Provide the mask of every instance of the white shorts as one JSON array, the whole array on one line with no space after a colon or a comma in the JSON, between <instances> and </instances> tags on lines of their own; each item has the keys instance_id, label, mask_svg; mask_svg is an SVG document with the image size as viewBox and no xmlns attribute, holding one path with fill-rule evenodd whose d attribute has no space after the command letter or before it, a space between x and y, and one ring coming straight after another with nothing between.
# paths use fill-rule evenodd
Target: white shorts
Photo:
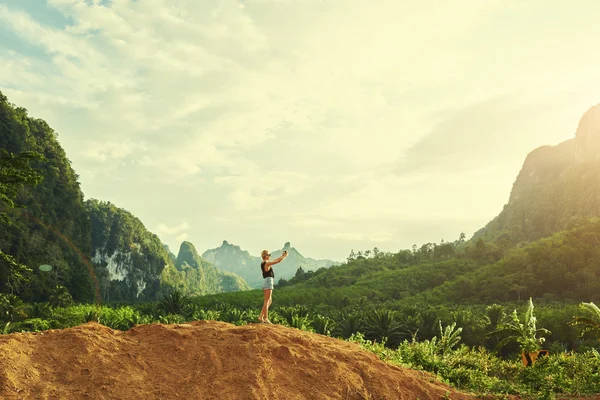
<instances>
[{"instance_id":1,"label":"white shorts","mask_svg":"<svg viewBox=\"0 0 600 400\"><path fill-rule=\"evenodd\" d=\"M274 288L274 278L272 277L266 277L268 278L264 278L262 286L263 291L264 290L273 290Z\"/></svg>"}]
</instances>

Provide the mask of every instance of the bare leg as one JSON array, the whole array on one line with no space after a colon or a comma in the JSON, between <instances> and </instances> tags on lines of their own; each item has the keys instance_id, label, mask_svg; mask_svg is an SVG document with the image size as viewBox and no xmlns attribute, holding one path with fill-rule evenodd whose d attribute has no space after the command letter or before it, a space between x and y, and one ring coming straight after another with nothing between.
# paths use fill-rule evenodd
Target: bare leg
<instances>
[{"instance_id":1,"label":"bare leg","mask_svg":"<svg viewBox=\"0 0 600 400\"><path fill-rule=\"evenodd\" d=\"M268 296L267 291L263 289L264 298L263 305L259 318L258 318L260 322L264 322L266 309L267 307L268 300Z\"/></svg>"},{"instance_id":2,"label":"bare leg","mask_svg":"<svg viewBox=\"0 0 600 400\"><path fill-rule=\"evenodd\" d=\"M269 321L268 318L268 309L271 303L272 291L271 289L266 289L268 290L263 290L264 294L264 301L262 310L259 319L264 322Z\"/></svg>"}]
</instances>

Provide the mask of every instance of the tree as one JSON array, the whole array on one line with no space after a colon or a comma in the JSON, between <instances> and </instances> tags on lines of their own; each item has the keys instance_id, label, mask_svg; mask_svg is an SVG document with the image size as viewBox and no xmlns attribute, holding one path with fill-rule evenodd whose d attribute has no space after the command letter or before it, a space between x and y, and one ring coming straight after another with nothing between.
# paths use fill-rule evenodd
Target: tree
<instances>
[{"instance_id":1,"label":"tree","mask_svg":"<svg viewBox=\"0 0 600 400\"><path fill-rule=\"evenodd\" d=\"M347 338L358 332L364 331L364 322L360 314L356 314L343 313L339 321L336 325L336 330L335 328L336 335L345 338Z\"/></svg>"},{"instance_id":2,"label":"tree","mask_svg":"<svg viewBox=\"0 0 600 400\"><path fill-rule=\"evenodd\" d=\"M373 256L376 258L379 256L381 252L380 251L377 247L374 247L372 251Z\"/></svg>"},{"instance_id":3,"label":"tree","mask_svg":"<svg viewBox=\"0 0 600 400\"><path fill-rule=\"evenodd\" d=\"M294 278L298 281L300 281L304 280L305 274L304 270L303 270L302 266L299 266L295 274Z\"/></svg>"},{"instance_id":4,"label":"tree","mask_svg":"<svg viewBox=\"0 0 600 400\"><path fill-rule=\"evenodd\" d=\"M16 207L14 200L19 190L26 185L34 186L41 182L43 178L42 174L37 170L31 167L29 163L34 160L43 161L44 159L42 155L36 152L26 151L16 155L5 149L0 149L0 202L9 208ZM5 211L0 211L0 221L12 226L12 224Z\"/></svg>"},{"instance_id":5,"label":"tree","mask_svg":"<svg viewBox=\"0 0 600 400\"><path fill-rule=\"evenodd\" d=\"M347 263L349 263L354 260L356 259L356 255L353 249L352 249L348 257L347 258Z\"/></svg>"},{"instance_id":6,"label":"tree","mask_svg":"<svg viewBox=\"0 0 600 400\"><path fill-rule=\"evenodd\" d=\"M369 340L387 340L386 345L397 346L400 342L405 333L403 325L399 322L396 312L386 309L377 309L370 313L366 321L365 332Z\"/></svg>"},{"instance_id":7,"label":"tree","mask_svg":"<svg viewBox=\"0 0 600 400\"><path fill-rule=\"evenodd\" d=\"M42 174L37 170L30 166L30 162L34 160L43 161L44 157L40 154L35 152L26 151L16 155L5 149L0 149L0 204L4 205L5 209L0 211L0 222L7 226L13 226L12 222L8 216L5 210L17 207L14 201L20 189L27 185L33 186L38 184L43 178ZM29 281L32 270L26 266L18 262L15 258L10 255L5 253L0 250L0 292L6 291L13 293L19 290L22 284Z\"/></svg>"}]
</instances>

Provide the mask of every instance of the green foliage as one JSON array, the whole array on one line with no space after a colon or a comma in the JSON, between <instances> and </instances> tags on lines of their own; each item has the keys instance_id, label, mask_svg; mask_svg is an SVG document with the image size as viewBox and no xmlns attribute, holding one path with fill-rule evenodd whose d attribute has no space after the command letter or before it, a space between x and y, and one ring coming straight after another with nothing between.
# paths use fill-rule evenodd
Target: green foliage
<instances>
[{"instance_id":1,"label":"green foliage","mask_svg":"<svg viewBox=\"0 0 600 400\"><path fill-rule=\"evenodd\" d=\"M32 319L28 319L9 325L4 333L21 332L38 332L50 329L51 325L49 321L43 319L37 318Z\"/></svg>"},{"instance_id":2,"label":"green foliage","mask_svg":"<svg viewBox=\"0 0 600 400\"><path fill-rule=\"evenodd\" d=\"M581 336L586 336L584 335L590 334L599 339L600 339L600 309L597 305L592 302L588 303L582 302L579 306L581 313L581 315L574 316L571 325L577 326L581 328L580 332Z\"/></svg>"},{"instance_id":3,"label":"green foliage","mask_svg":"<svg viewBox=\"0 0 600 400\"><path fill-rule=\"evenodd\" d=\"M15 321L26 316L24 313L24 304L22 300L17 296L12 294L8 294L8 295L0 293L0 320L8 321L10 322Z\"/></svg>"},{"instance_id":4,"label":"green foliage","mask_svg":"<svg viewBox=\"0 0 600 400\"><path fill-rule=\"evenodd\" d=\"M498 304L488 307L483 306L478 309L423 309L419 306L406 306L394 311L377 307L368 312L355 311L351 313L333 308L319 310L304 306L277 307L271 314L273 322L304 330L326 334L334 325L336 334L344 330L350 340L375 353L383 360L435 374L443 381L460 389L499 398L506 394L519 394L525 399L556 398L567 395L584 395L600 392L600 357L597 350L582 350L578 352L560 351L539 359L530 367L523 366L520 359L512 355L507 359L498 357L483 345L468 346L461 342L466 331L455 322L444 324L441 319L456 319L490 328L495 326L499 329L515 323L513 319L502 320L504 307ZM166 296L158 302L116 307L85 305L53 308L45 303L20 307L29 314L47 315L50 308L52 314L42 318L27 318L4 326L5 333L20 331L39 331L51 328L63 328L77 325L96 319L101 323L114 329L126 330L139 323L159 323L170 324L203 319L224 321L239 325L256 322L259 307L240 308L223 301L213 301L211 308L201 308L183 294L174 292L172 296ZM394 333L399 332L405 337L408 322L398 323L408 317L414 321L425 320L436 321L437 333L429 339L398 340ZM541 331L535 325L531 302L519 329L529 334ZM538 307L538 312L547 316L556 314L554 304ZM189 305L194 305L192 316L187 312ZM389 344L388 336L397 341L396 345ZM561 320L565 326L569 320L562 315ZM177 308L184 314L174 313ZM368 338L377 335L374 341ZM571 308L562 306L567 309L566 316ZM472 321L478 318L483 322Z\"/></svg>"},{"instance_id":5,"label":"green foliage","mask_svg":"<svg viewBox=\"0 0 600 400\"><path fill-rule=\"evenodd\" d=\"M19 191L26 185L34 186L40 183L43 178L42 174L37 170L30 166L30 161L36 161L40 162L44 160L43 156L37 152L29 151L24 151L16 155L1 147L0 152L0 203L9 208L13 208L21 205L15 204L15 200ZM31 269L19 262L12 256L0 250L0 292L5 291L12 293L20 291L23 285L29 282L31 278ZM14 228L14 225L8 216L5 211L0 211L0 223L5 225L4 229L10 226Z\"/></svg>"},{"instance_id":6,"label":"green foliage","mask_svg":"<svg viewBox=\"0 0 600 400\"><path fill-rule=\"evenodd\" d=\"M460 333L461 333L463 328L457 328L455 322L443 328L442 327L441 321L439 321L439 339L437 342L437 350L442 354L444 354L451 350L453 347L457 346L461 339Z\"/></svg>"},{"instance_id":7,"label":"green foliage","mask_svg":"<svg viewBox=\"0 0 600 400\"><path fill-rule=\"evenodd\" d=\"M331 336L332 331L335 330L336 326L335 321L328 317L318 314L312 318L311 326L314 332L322 335Z\"/></svg>"},{"instance_id":8,"label":"green foliage","mask_svg":"<svg viewBox=\"0 0 600 400\"><path fill-rule=\"evenodd\" d=\"M578 354L556 354L540 359L531 367L524 367L520 361L503 360L482 348L470 348L462 344L455 349L440 351L437 340L418 342L403 341L396 350L391 349L380 343L374 343L365 339L360 333L349 339L359 344L364 348L377 354L381 359L410 368L422 370L435 374L443 381L465 391L472 391L481 395L493 395L496 399L508 394L519 395L526 399L553 399L567 395L586 395L600 392L600 360L597 350Z\"/></svg>"},{"instance_id":9,"label":"green foliage","mask_svg":"<svg viewBox=\"0 0 600 400\"><path fill-rule=\"evenodd\" d=\"M515 341L519 344L520 348L523 352L530 353L538 351L546 339L543 337L537 337L538 334L550 334L551 332L544 328L537 328L536 323L537 319L533 314L534 306L531 298L529 300L523 322L521 322L515 309L508 320L503 321L498 328L488 335L499 335L505 337L498 343L497 348L500 348L510 341Z\"/></svg>"},{"instance_id":10,"label":"green foliage","mask_svg":"<svg viewBox=\"0 0 600 400\"><path fill-rule=\"evenodd\" d=\"M295 328L303 330L313 330L312 325L313 321L309 318L308 309L303 306L296 306L292 307L279 307L276 309L278 320L282 320L285 325Z\"/></svg>"},{"instance_id":11,"label":"green foliage","mask_svg":"<svg viewBox=\"0 0 600 400\"><path fill-rule=\"evenodd\" d=\"M334 331L337 336L344 338L349 338L358 333L363 331L364 325L364 321L361 315L357 313L349 313L345 312L341 317L336 325L336 329Z\"/></svg>"},{"instance_id":12,"label":"green foliage","mask_svg":"<svg viewBox=\"0 0 600 400\"><path fill-rule=\"evenodd\" d=\"M159 310L166 314L179 314L186 315L194 312L191 308L192 304L191 300L189 296L183 294L182 291L176 289L165 295L160 299L158 304Z\"/></svg>"},{"instance_id":13,"label":"green foliage","mask_svg":"<svg viewBox=\"0 0 600 400\"><path fill-rule=\"evenodd\" d=\"M561 232L549 238L539 240L524 247L511 250L503 259L495 263L486 265L461 275L450 281L415 296L411 300L435 304L450 303L464 304L501 302L518 300L522 298L552 296L556 299L586 301L600 299L600 271L597 266L600 262L600 220L595 220L570 231Z\"/></svg>"},{"instance_id":14,"label":"green foliage","mask_svg":"<svg viewBox=\"0 0 600 400\"><path fill-rule=\"evenodd\" d=\"M148 323L150 319L143 319L135 310L130 307L124 307L117 309L108 308L104 307L97 313L98 323L102 324L111 328L124 331L130 329L134 324L143 323ZM87 320L90 314L88 313L83 317Z\"/></svg>"},{"instance_id":15,"label":"green foliage","mask_svg":"<svg viewBox=\"0 0 600 400\"><path fill-rule=\"evenodd\" d=\"M73 304L73 299L71 295L68 291L67 288L61 285L56 285L52 291L49 300L50 305L54 307L66 307Z\"/></svg>"},{"instance_id":16,"label":"green foliage","mask_svg":"<svg viewBox=\"0 0 600 400\"><path fill-rule=\"evenodd\" d=\"M43 180L43 176L38 170L31 167L30 163L33 161L44 162L44 158L40 153L33 151L24 151L18 154L14 154L4 148L0 148L0 203L10 208L18 206L14 201L19 190L26 186L34 186L38 184ZM0 212L0 221L10 225L12 223L5 212Z\"/></svg>"},{"instance_id":17,"label":"green foliage","mask_svg":"<svg viewBox=\"0 0 600 400\"><path fill-rule=\"evenodd\" d=\"M235 308L231 308L220 314L220 320L237 325L244 325L246 322L246 312Z\"/></svg>"},{"instance_id":18,"label":"green foliage","mask_svg":"<svg viewBox=\"0 0 600 400\"><path fill-rule=\"evenodd\" d=\"M366 337L371 340L384 341L391 346L397 345L405 334L404 328L400 321L396 312L385 309L378 309L373 311L367 316L366 323L364 328Z\"/></svg>"}]
</instances>

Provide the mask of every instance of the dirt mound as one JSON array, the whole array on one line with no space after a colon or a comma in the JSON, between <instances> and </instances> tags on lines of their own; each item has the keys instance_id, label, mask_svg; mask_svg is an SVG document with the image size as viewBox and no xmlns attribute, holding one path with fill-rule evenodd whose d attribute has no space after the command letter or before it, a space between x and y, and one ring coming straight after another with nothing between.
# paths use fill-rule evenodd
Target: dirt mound
<instances>
[{"instance_id":1,"label":"dirt mound","mask_svg":"<svg viewBox=\"0 0 600 400\"><path fill-rule=\"evenodd\" d=\"M412 399L473 399L477 397L460 393L434 380L431 375L387 364L355 344L276 325L253 324L241 327L214 321L199 321L188 324L176 325L139 325L126 332L116 331L96 323L90 323L73 328L36 333L18 333L0 336L0 399L287 399Z\"/></svg>"}]
</instances>

